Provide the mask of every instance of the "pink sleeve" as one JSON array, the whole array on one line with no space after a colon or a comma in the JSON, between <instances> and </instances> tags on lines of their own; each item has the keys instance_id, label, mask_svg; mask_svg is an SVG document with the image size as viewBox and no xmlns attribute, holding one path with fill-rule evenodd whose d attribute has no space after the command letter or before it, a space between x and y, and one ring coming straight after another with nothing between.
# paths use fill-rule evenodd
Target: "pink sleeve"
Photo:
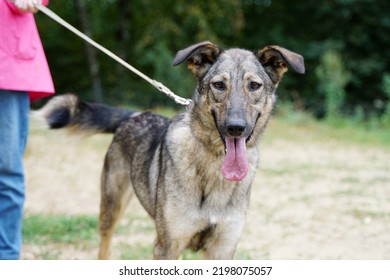
<instances>
[{"instance_id":1,"label":"pink sleeve","mask_svg":"<svg viewBox=\"0 0 390 280\"><path fill-rule=\"evenodd\" d=\"M5 0L6 5L8 6L13 13L21 15L23 14L15 5L15 4L7 0Z\"/></svg>"},{"instance_id":2,"label":"pink sleeve","mask_svg":"<svg viewBox=\"0 0 390 280\"><path fill-rule=\"evenodd\" d=\"M12 11L12 12L16 14L21 15L26 14L22 12L15 6L16 5L8 0L5 0L5 2L9 7ZM42 0L42 5L47 6L49 4L49 0Z\"/></svg>"}]
</instances>

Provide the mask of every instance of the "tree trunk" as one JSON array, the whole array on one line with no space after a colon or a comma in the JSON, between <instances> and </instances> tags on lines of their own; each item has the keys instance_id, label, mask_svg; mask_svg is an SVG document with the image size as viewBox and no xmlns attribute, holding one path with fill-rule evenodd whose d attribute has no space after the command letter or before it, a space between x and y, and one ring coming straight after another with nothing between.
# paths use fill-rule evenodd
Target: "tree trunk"
<instances>
[{"instance_id":1,"label":"tree trunk","mask_svg":"<svg viewBox=\"0 0 390 280\"><path fill-rule=\"evenodd\" d=\"M118 13L118 28L117 32L118 36L118 56L122 58L123 60L128 62L128 56L130 45L130 34L129 27L130 29L131 16L129 8L132 0L119 0L117 5ZM128 78L129 73L126 68L122 67L122 65L118 65L117 69L118 77L118 85L121 90L126 89Z\"/></svg>"},{"instance_id":2,"label":"tree trunk","mask_svg":"<svg viewBox=\"0 0 390 280\"><path fill-rule=\"evenodd\" d=\"M131 0L119 0L118 2L119 8L118 6L119 12L119 32L120 36L121 48L119 51L119 55L122 59L126 61L127 59L127 53L126 49L129 48L130 36L129 28L130 26L131 18L131 14L129 9L130 3L131 5Z\"/></svg>"},{"instance_id":3,"label":"tree trunk","mask_svg":"<svg viewBox=\"0 0 390 280\"><path fill-rule=\"evenodd\" d=\"M100 103L103 101L102 90L100 75L100 67L98 62L95 48L91 45L85 41L85 48L88 62L90 75L92 79L93 87L93 93L94 101ZM88 18L84 0L75 0L77 15L80 22L81 27L81 31L86 35L91 38L92 34Z\"/></svg>"}]
</instances>

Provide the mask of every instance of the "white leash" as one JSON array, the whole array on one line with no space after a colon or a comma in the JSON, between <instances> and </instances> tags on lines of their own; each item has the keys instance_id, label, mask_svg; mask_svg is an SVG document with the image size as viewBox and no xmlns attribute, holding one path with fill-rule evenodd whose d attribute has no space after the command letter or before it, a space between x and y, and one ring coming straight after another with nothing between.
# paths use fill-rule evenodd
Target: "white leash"
<instances>
[{"instance_id":1,"label":"white leash","mask_svg":"<svg viewBox=\"0 0 390 280\"><path fill-rule=\"evenodd\" d=\"M116 61L131 71L145 80L151 84L160 91L167 95L167 96L171 98L177 103L183 105L188 106L192 101L191 99L187 99L176 95L169 89L161 83L150 78L129 64L119 57L90 38L68 23L52 11L46 7L42 5L37 5L36 8L40 11L45 14L58 23L77 35Z\"/></svg>"}]
</instances>

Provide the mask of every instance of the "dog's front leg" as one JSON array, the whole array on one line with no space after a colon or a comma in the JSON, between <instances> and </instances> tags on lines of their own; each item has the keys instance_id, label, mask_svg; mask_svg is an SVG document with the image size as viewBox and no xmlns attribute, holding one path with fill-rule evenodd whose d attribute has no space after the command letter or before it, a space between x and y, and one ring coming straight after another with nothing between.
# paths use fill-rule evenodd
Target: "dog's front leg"
<instances>
[{"instance_id":1,"label":"dog's front leg","mask_svg":"<svg viewBox=\"0 0 390 280\"><path fill-rule=\"evenodd\" d=\"M173 217L165 210L160 208L157 212L157 215L155 221L157 235L154 246L154 259L159 260L174 260L179 258L182 252L186 247L191 237L185 233L187 232L181 229L177 230L178 226L177 221L180 220L180 216L175 216L177 217L167 220L165 216ZM165 215L161 214L165 212Z\"/></svg>"},{"instance_id":2,"label":"dog's front leg","mask_svg":"<svg viewBox=\"0 0 390 280\"><path fill-rule=\"evenodd\" d=\"M245 217L240 220L230 221L225 221L218 223L216 227L213 235L208 241L205 247L204 256L205 259L224 260L233 259L235 251L243 229Z\"/></svg>"},{"instance_id":3,"label":"dog's front leg","mask_svg":"<svg viewBox=\"0 0 390 280\"><path fill-rule=\"evenodd\" d=\"M154 253L154 259L159 260L173 260L178 259L183 251L186 247L189 241L188 239L183 239L167 240L166 236L163 238L159 237L158 236L155 242Z\"/></svg>"},{"instance_id":4,"label":"dog's front leg","mask_svg":"<svg viewBox=\"0 0 390 280\"><path fill-rule=\"evenodd\" d=\"M192 238L199 229L200 228L199 224L194 221L189 219L187 216L181 215L179 210L173 207L169 207L173 211L167 210L158 212L155 223L156 225L157 236L154 248L154 259L162 260L171 259L177 259L181 256L182 252L186 249ZM166 216L170 217L170 219L163 218ZM164 211L165 216L161 215Z\"/></svg>"}]
</instances>

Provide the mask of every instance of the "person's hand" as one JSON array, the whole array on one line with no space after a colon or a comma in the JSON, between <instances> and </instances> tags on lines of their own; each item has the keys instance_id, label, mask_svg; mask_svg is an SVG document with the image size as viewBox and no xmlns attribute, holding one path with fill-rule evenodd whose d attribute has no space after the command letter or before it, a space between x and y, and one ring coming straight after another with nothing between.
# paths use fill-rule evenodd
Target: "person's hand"
<instances>
[{"instance_id":1,"label":"person's hand","mask_svg":"<svg viewBox=\"0 0 390 280\"><path fill-rule=\"evenodd\" d=\"M32 12L34 13L38 11L39 10L35 7L38 5L42 5L42 0L15 0L14 2L16 7L22 12Z\"/></svg>"}]
</instances>

